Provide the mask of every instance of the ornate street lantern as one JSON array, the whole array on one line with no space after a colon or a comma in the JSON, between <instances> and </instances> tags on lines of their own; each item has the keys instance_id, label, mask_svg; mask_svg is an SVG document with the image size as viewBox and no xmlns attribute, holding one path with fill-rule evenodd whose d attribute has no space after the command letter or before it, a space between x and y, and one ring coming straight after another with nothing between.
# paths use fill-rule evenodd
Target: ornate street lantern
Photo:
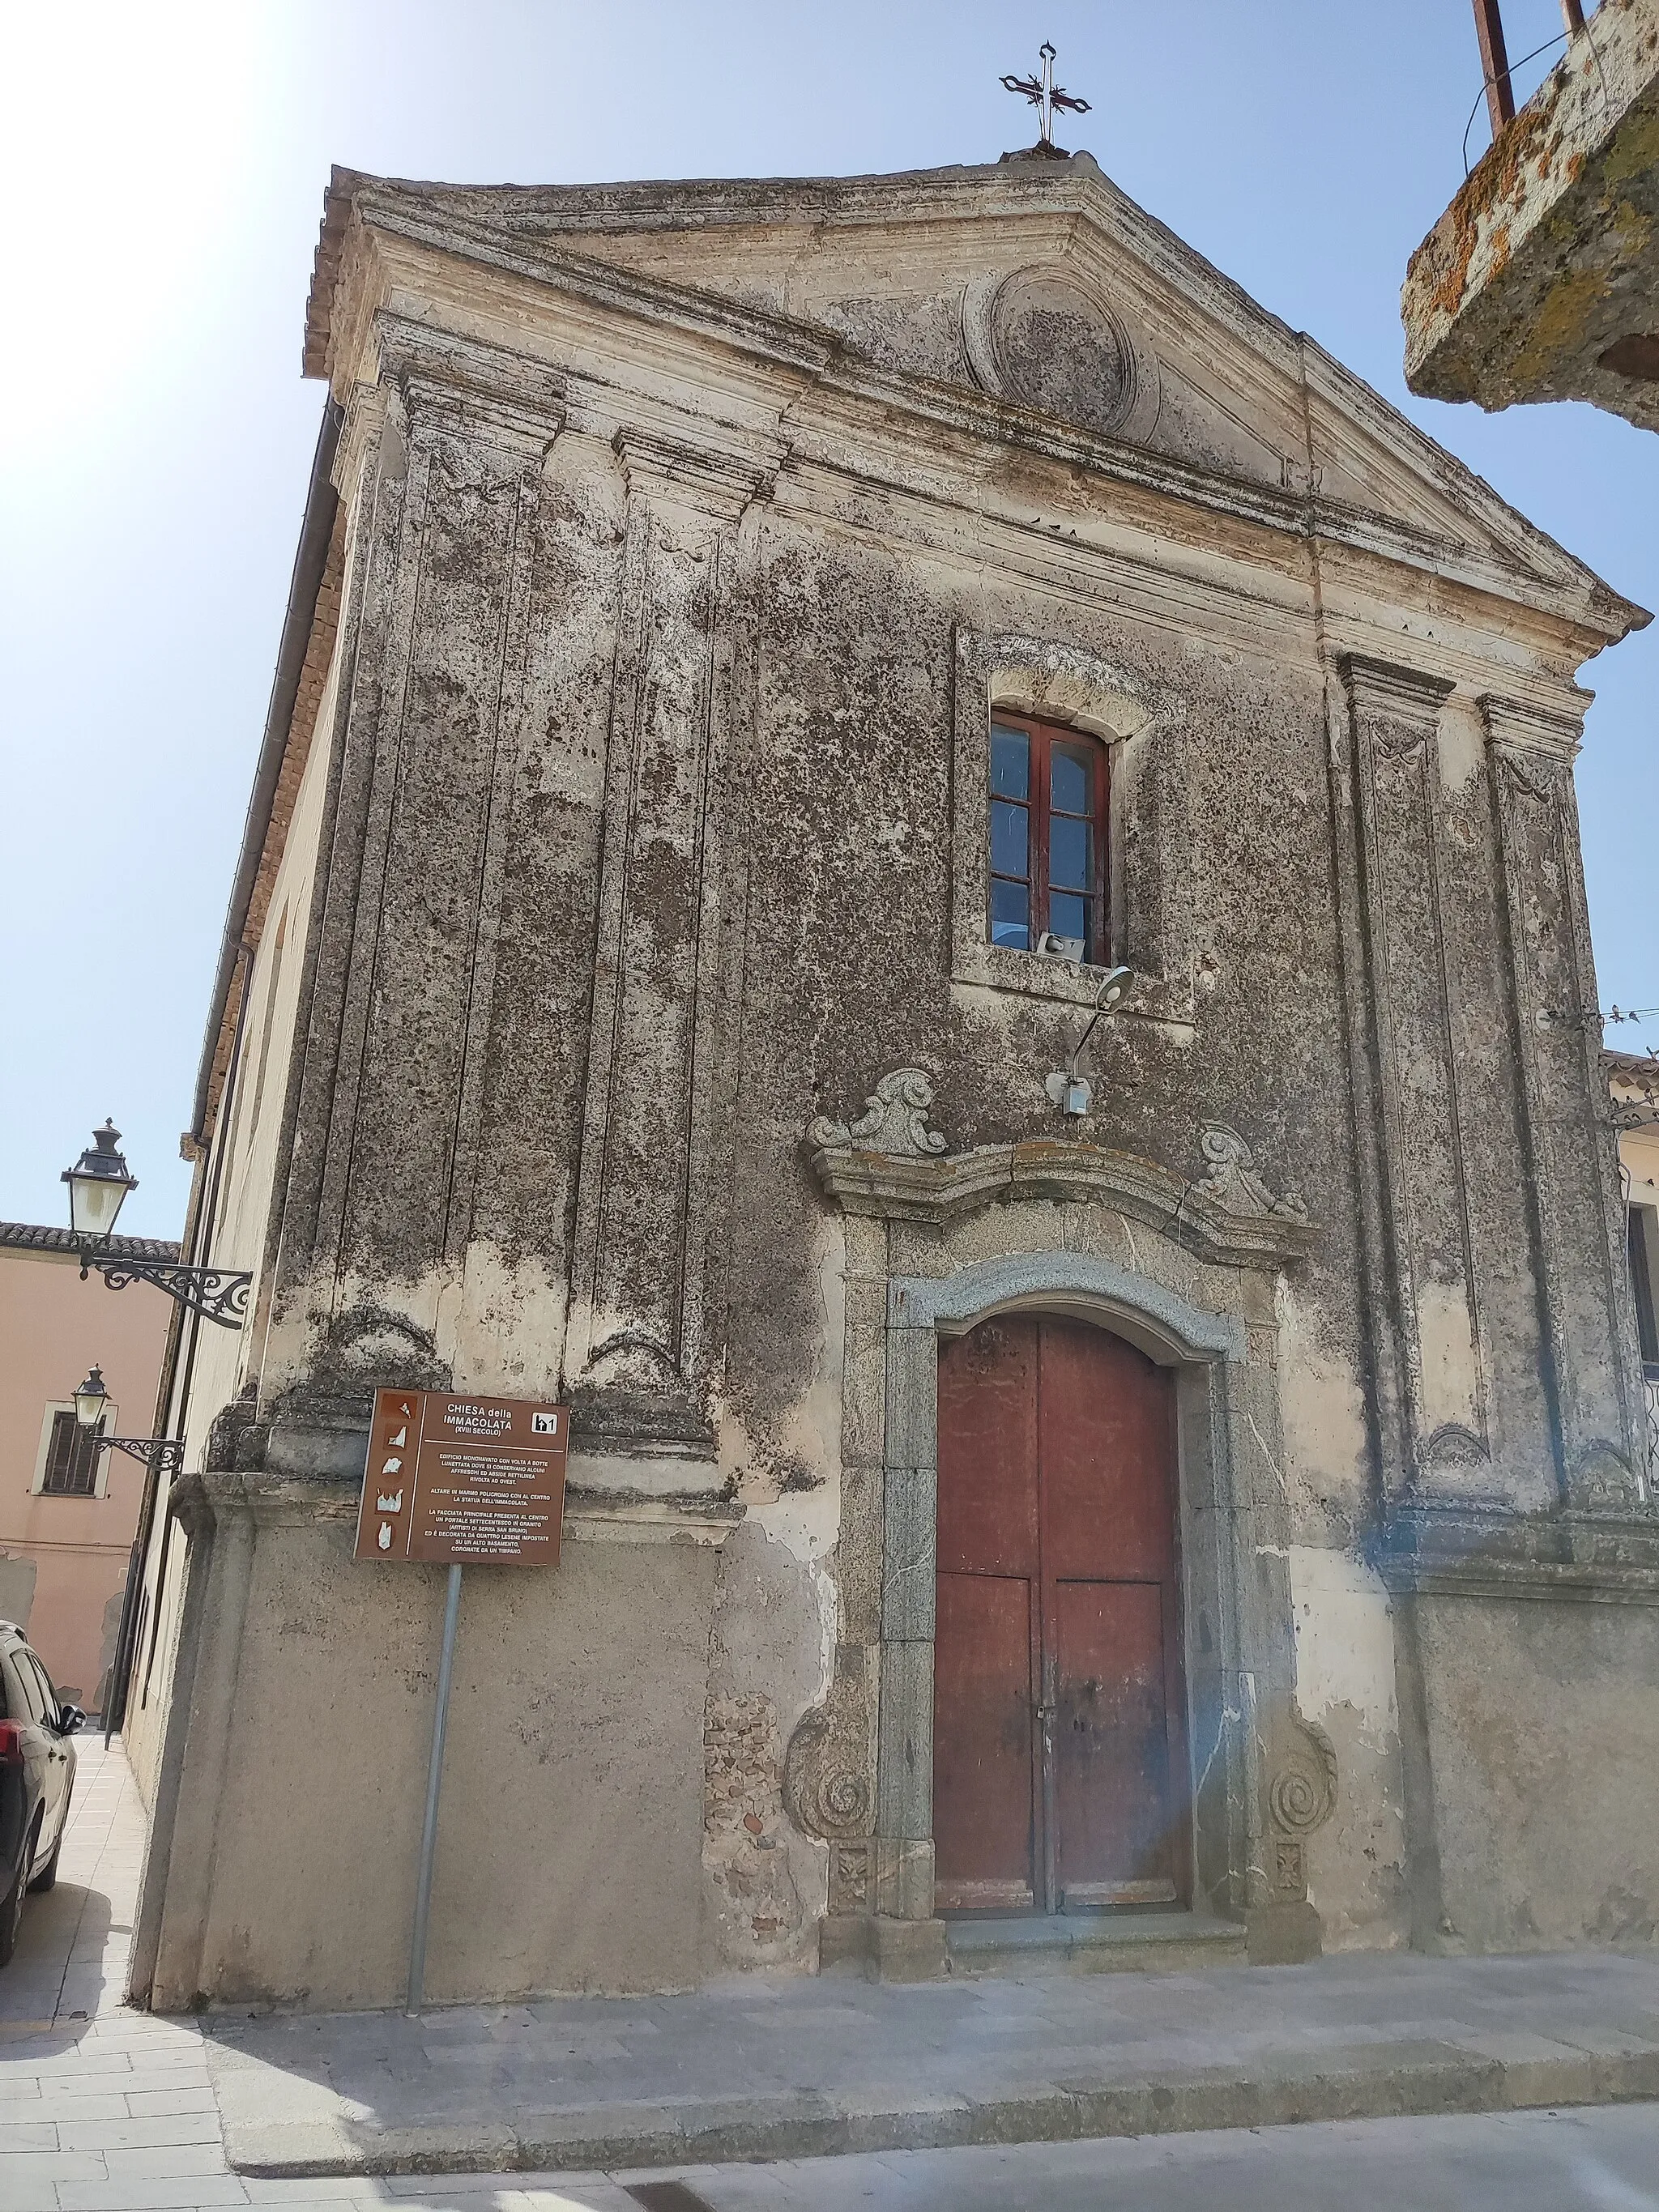
<instances>
[{"instance_id":1,"label":"ornate street lantern","mask_svg":"<svg viewBox=\"0 0 1659 2212\"><path fill-rule=\"evenodd\" d=\"M83 1151L75 1166L64 1171L61 1179L70 1186L70 1226L78 1240L101 1243L109 1237L128 1193L137 1187L118 1147L121 1133L110 1120L94 1132L94 1144Z\"/></svg>"},{"instance_id":2,"label":"ornate street lantern","mask_svg":"<svg viewBox=\"0 0 1659 2212\"><path fill-rule=\"evenodd\" d=\"M100 1367L94 1364L83 1382L77 1385L73 1394L76 1421L83 1430L95 1431L104 1416L107 1402L107 1392Z\"/></svg>"}]
</instances>

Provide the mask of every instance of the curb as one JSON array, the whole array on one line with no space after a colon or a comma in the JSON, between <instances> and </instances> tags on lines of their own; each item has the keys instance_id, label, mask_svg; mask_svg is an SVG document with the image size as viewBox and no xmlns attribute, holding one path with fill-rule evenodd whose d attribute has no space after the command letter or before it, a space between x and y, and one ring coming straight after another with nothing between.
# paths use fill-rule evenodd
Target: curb
<instances>
[{"instance_id":1,"label":"curb","mask_svg":"<svg viewBox=\"0 0 1659 2212\"><path fill-rule=\"evenodd\" d=\"M1210 2069L1140 2080L1060 2080L1000 2097L941 2096L923 2100L811 2094L576 2108L462 2126L377 2130L333 2118L227 2125L226 2155L234 2172L258 2178L284 2178L447 2172L592 2171L1164 2134L1339 2120L1607 2104L1659 2099L1659 2048L1509 2060L1477 2057L1444 2043L1366 2045L1335 2063L1310 2058L1305 2069L1281 2061L1257 2075Z\"/></svg>"}]
</instances>

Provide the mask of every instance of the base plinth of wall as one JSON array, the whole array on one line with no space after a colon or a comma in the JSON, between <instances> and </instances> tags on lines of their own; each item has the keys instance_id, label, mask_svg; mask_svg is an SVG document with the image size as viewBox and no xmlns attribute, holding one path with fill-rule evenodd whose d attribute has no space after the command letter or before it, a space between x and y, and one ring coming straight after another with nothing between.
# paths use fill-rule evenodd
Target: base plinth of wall
<instances>
[{"instance_id":1,"label":"base plinth of wall","mask_svg":"<svg viewBox=\"0 0 1659 2212\"><path fill-rule=\"evenodd\" d=\"M1322 1954L1322 1924L1317 1910L1307 1901L1289 1901L1258 1907L1249 1913L1247 1920L1248 1960L1251 1965L1297 1965L1319 1959Z\"/></svg>"},{"instance_id":2,"label":"base plinth of wall","mask_svg":"<svg viewBox=\"0 0 1659 2212\"><path fill-rule=\"evenodd\" d=\"M947 1971L946 1923L938 1918L911 1920L880 1916L830 1914L820 1923L820 1968L826 1971L835 1967L850 1967L861 1972L866 1979L897 1983L922 1981L942 1978Z\"/></svg>"}]
</instances>

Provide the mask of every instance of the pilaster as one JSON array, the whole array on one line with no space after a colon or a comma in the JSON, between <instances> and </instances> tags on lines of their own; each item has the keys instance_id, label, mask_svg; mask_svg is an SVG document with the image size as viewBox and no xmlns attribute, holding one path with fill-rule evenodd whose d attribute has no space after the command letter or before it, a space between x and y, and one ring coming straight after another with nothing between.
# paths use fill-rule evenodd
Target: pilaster
<instances>
[{"instance_id":1,"label":"pilaster","mask_svg":"<svg viewBox=\"0 0 1659 2212\"><path fill-rule=\"evenodd\" d=\"M613 440L628 486L623 593L612 686L590 1048L579 1170L566 1373L578 1432L616 1448L712 1455L706 1300L717 1253L729 1115L720 1040L738 991L733 782L753 726L753 661L740 612L750 544L743 519L767 483L767 457L683 443L648 428L623 426Z\"/></svg>"},{"instance_id":2,"label":"pilaster","mask_svg":"<svg viewBox=\"0 0 1659 2212\"><path fill-rule=\"evenodd\" d=\"M1624 1294L1622 1215L1605 1079L1599 1062L1600 1021L1585 904L1571 766L1581 737L1578 721L1488 695L1480 701L1491 760L1513 1018L1546 1364L1562 1501L1573 1508L1620 1510L1640 1497L1635 1467L1639 1396L1631 1301Z\"/></svg>"},{"instance_id":3,"label":"pilaster","mask_svg":"<svg viewBox=\"0 0 1659 2212\"><path fill-rule=\"evenodd\" d=\"M1352 861L1339 860L1350 976L1351 1052L1358 1147L1375 1168L1376 1197L1366 1200L1365 1231L1378 1346L1377 1415L1385 1498L1422 1486L1474 1488L1490 1480L1487 1390L1465 1162L1466 1115L1460 1089L1455 1011L1445 915L1437 724L1450 682L1410 668L1346 654L1340 664L1348 708L1339 781L1350 809Z\"/></svg>"},{"instance_id":4,"label":"pilaster","mask_svg":"<svg viewBox=\"0 0 1659 2212\"><path fill-rule=\"evenodd\" d=\"M364 1279L429 1285L441 1271L459 1272L470 1237L496 953L526 718L532 577L545 457L562 423L562 399L550 379L491 349L380 317L380 384L355 395L340 465L362 476L343 491L358 505L362 606L338 690L336 741L339 750L296 1130L295 1170L283 1230L283 1274L287 1281ZM403 1317L429 1344L435 1310ZM329 1354L344 1355L344 1319L331 1316Z\"/></svg>"}]
</instances>

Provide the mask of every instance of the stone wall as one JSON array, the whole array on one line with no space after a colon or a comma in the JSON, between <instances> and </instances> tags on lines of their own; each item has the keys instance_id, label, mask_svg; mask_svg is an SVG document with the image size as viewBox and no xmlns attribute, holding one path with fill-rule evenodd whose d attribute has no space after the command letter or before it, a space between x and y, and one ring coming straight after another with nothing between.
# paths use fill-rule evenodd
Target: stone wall
<instances>
[{"instance_id":1,"label":"stone wall","mask_svg":"<svg viewBox=\"0 0 1659 2212\"><path fill-rule=\"evenodd\" d=\"M596 1992L693 1986L699 1977L705 1706L717 1554L706 1547L572 1542L556 1572L474 1569L466 1573L456 1654L425 1986L432 2002L463 2002L557 1990ZM398 2003L404 1990L443 1601L441 1570L358 1566L350 1560L351 1518L272 1516L222 1492L217 1500L211 1619L198 1666L210 1679L234 1661L232 1696L193 1730L182 1788L219 1806L214 1833L188 1824L175 1841L153 2004L160 2009L260 2002L327 2010Z\"/></svg>"},{"instance_id":2,"label":"stone wall","mask_svg":"<svg viewBox=\"0 0 1659 2212\"><path fill-rule=\"evenodd\" d=\"M1129 1334L1178 1369L1200 1894L1275 1955L1403 1939L1422 1770L1449 1723L1431 1695L1389 1697L1390 1604L1419 1587L1394 1529L1426 1493L1502 1516L1638 1513L1607 1139L1570 789L1577 661L1630 612L1291 334L1164 246L1091 168L1061 174L894 186L915 224L948 201L951 228L903 248L908 281L953 300L973 382L948 402L884 322L876 360L766 306L793 213L686 246L700 289L673 290L604 219L585 259L468 258L501 206L346 190L324 255L343 525L339 633L289 870L285 1101L274 1156L231 1157L262 1322L204 1381L223 1422L197 1502L167 1814L143 1911L157 2002L386 2002L401 1968L436 1586L415 1571L349 1565L343 1540L376 1381L571 1399L570 1540L556 1577L470 1572L429 1984L441 1996L674 1985L727 1964L811 1964L819 1920L880 1922L895 1971L930 1957L931 1382L938 1336L1006 1297L1051 1297ZM983 752L994 706L1065 718L1113 748L1115 943L1129 988L1089 1045L1090 1111L1061 1120L1044 1082L1072 1050L1100 977L984 943ZM963 272L962 224L1030 293L1072 196L1078 404L1022 386L1019 351ZM325 1750L331 1825L296 1796L323 1712L343 1710L349 1756ZM1109 354L1121 410L1106 424L1082 387ZM823 262L882 282L879 233ZM1222 438L1218 355L1250 429ZM1135 310L1100 304L1108 264Z\"/></svg>"},{"instance_id":3,"label":"stone wall","mask_svg":"<svg viewBox=\"0 0 1659 2212\"><path fill-rule=\"evenodd\" d=\"M1653 1819L1653 1776L1659 1768L1659 1725L1651 1690L1659 1675L1659 1613L1651 1604L1446 1596L1416 1601L1416 1662L1425 1711L1431 1808L1421 1808L1418 1825L1432 1840L1439 1879L1419 1875L1416 1936L1419 1948L1483 1952L1652 1943L1659 1934L1659 1842Z\"/></svg>"}]
</instances>

